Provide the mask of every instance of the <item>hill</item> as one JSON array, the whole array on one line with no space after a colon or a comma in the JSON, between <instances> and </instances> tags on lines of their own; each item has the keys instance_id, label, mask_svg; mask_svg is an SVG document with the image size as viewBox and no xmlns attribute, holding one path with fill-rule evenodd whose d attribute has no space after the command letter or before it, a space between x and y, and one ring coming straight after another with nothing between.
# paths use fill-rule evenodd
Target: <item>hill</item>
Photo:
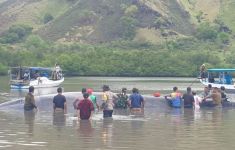
<instances>
[{"instance_id":1,"label":"hill","mask_svg":"<svg viewBox=\"0 0 235 150\"><path fill-rule=\"evenodd\" d=\"M48 40L52 41L93 43L108 42L125 38L135 38L131 36L133 31L129 31L132 27L135 31L141 31L154 30L154 34L160 33L162 29L168 31L174 35L191 35L194 31L194 27L190 21L190 16L178 0L162 0L158 1L144 0L129 0L125 1L119 0L72 0L24 0L20 1L14 0L1 0L0 7L0 33L2 33L8 29L12 24L26 24L33 27L33 31ZM42 22L45 14L49 14L53 16L53 20L47 23ZM143 38L147 38L144 33L143 35L139 32Z\"/></svg>"},{"instance_id":2,"label":"hill","mask_svg":"<svg viewBox=\"0 0 235 150\"><path fill-rule=\"evenodd\" d=\"M58 62L68 75L82 75L135 76L196 76L198 67L204 62L209 67L233 67L235 60L234 56L235 52L234 47L235 37L233 32L235 29L234 13L235 3L231 0L121 0L0 0L0 74L6 74L8 66L24 65L41 66L52 66Z\"/></svg>"}]
</instances>

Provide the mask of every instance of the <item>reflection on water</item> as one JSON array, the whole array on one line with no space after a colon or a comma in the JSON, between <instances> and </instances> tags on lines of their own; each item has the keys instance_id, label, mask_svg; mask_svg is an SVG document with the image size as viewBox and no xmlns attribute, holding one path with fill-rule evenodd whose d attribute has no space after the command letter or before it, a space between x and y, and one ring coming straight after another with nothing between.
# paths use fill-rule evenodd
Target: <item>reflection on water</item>
<instances>
[{"instance_id":1,"label":"reflection on water","mask_svg":"<svg viewBox=\"0 0 235 150\"><path fill-rule=\"evenodd\" d=\"M91 120L79 120L79 127L78 131L79 135L85 138L89 138L90 136L90 139L93 135L93 130L94 130L91 123Z\"/></svg>"},{"instance_id":2,"label":"reflection on water","mask_svg":"<svg viewBox=\"0 0 235 150\"><path fill-rule=\"evenodd\" d=\"M112 146L113 129L113 119L111 118L105 118L103 121L102 135L101 139L102 137L103 145L104 145L108 148L111 148Z\"/></svg>"},{"instance_id":3,"label":"reflection on water","mask_svg":"<svg viewBox=\"0 0 235 150\"><path fill-rule=\"evenodd\" d=\"M33 135L34 128L34 124L36 112L34 111L24 111L24 115L25 123L28 127L28 131L29 135Z\"/></svg>"},{"instance_id":4,"label":"reflection on water","mask_svg":"<svg viewBox=\"0 0 235 150\"><path fill-rule=\"evenodd\" d=\"M53 125L56 126L57 129L60 130L66 125L66 117L63 111L56 111L58 112L54 112L53 115Z\"/></svg>"},{"instance_id":5,"label":"reflection on water","mask_svg":"<svg viewBox=\"0 0 235 150\"><path fill-rule=\"evenodd\" d=\"M64 150L67 146L71 149L156 149L157 146L164 150L172 149L173 146L175 150L188 149L196 150L201 149L218 150L223 149L230 150L234 149L235 131L234 132L235 120L235 109L205 109L199 111L200 117L195 118L195 112L191 109L172 109L166 107L167 111L161 111L160 107L150 107L147 105L144 116L134 116L129 114L125 115L123 112L114 114L112 118L102 118L102 111L94 115L91 120L77 120L73 116L73 112L66 115L59 112L52 115L52 108L46 112L30 113L26 112L22 114L17 112L5 113L0 113L0 134L0 147L5 147L10 145L12 149L22 149L22 144L24 149L38 149L42 150L53 149ZM155 105L156 101L148 101L154 105Z\"/></svg>"}]
</instances>

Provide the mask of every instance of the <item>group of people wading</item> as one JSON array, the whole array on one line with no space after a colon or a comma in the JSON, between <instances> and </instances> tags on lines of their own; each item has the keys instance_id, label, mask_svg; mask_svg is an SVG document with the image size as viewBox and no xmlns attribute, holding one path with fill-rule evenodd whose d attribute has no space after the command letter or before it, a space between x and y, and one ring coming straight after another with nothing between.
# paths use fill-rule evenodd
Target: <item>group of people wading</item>
<instances>
[{"instance_id":1,"label":"group of people wading","mask_svg":"<svg viewBox=\"0 0 235 150\"><path fill-rule=\"evenodd\" d=\"M128 97L126 88L122 88L121 93L117 94L113 93L110 89L108 85L104 85L102 88L103 91L101 95L101 102L100 106L97 101L97 97L93 94L93 90L89 89L83 88L81 92L83 97L76 98L73 103L73 106L77 117L82 120L87 120L91 117L94 112L96 113L102 110L104 118L111 117L113 113L114 109L128 109L129 107L131 113L138 114L142 114L144 109L145 102L143 96L139 92L138 88L132 88L132 93ZM213 87L209 84L208 86L204 87L204 91L200 97L196 92L192 91L191 87L187 87L186 93L182 94L179 92L177 87L173 87L173 91L171 94L164 96L169 106L175 108L181 108L182 106L185 108L191 108L198 109L201 107L215 107L224 105L228 104L228 99L225 92L225 88L222 86L221 88ZM62 93L62 89L60 86L57 90L58 94L53 97L53 112L63 112L65 115L67 112L67 107L66 97ZM34 87L30 85L29 91L25 98L24 111L31 111L37 109L33 93L34 91Z\"/></svg>"},{"instance_id":2,"label":"group of people wading","mask_svg":"<svg viewBox=\"0 0 235 150\"><path fill-rule=\"evenodd\" d=\"M194 91L192 91L191 87L187 87L186 93L183 94L183 95L179 92L177 87L175 87L173 88L173 92L170 94L165 96L165 98L169 106L175 108L181 108L182 106L185 108L193 108L198 109L201 107L216 107L224 105L229 102L226 94L225 91L225 87L223 86L220 87L222 88L212 87L210 83L208 86L204 87L204 90L201 96L197 95L198 94Z\"/></svg>"},{"instance_id":3,"label":"group of people wading","mask_svg":"<svg viewBox=\"0 0 235 150\"><path fill-rule=\"evenodd\" d=\"M73 103L73 106L77 117L82 120L86 120L90 119L90 118L94 112L99 112L101 109L103 112L103 117L105 118L112 117L113 111L115 109L126 109L130 108L130 112L132 113L141 114L143 113L144 105L145 102L143 97L139 92L138 88L133 88L132 90L132 94L128 96L127 94L127 90L126 88L122 88L121 93L117 94L113 93L110 89L108 85L104 85L102 88L103 91L101 95L101 102L103 102L99 105L97 101L97 97L93 94L93 90L84 88L81 90L83 98L76 98ZM57 90L58 94L57 95L53 97L53 109L54 113L59 112L63 112L65 115L67 112L67 105L66 98L62 93L62 89L60 86ZM37 110L37 106L35 104L35 100L33 94L34 90L34 86L30 86L29 91L25 98L24 110L27 111L32 111Z\"/></svg>"}]
</instances>

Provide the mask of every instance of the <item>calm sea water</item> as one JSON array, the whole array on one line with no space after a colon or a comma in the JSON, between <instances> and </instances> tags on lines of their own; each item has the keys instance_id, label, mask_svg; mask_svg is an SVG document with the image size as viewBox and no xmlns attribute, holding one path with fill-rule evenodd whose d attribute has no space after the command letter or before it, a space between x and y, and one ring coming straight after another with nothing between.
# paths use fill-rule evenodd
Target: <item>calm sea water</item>
<instances>
[{"instance_id":1,"label":"calm sea water","mask_svg":"<svg viewBox=\"0 0 235 150\"><path fill-rule=\"evenodd\" d=\"M170 109L163 100L151 96L153 92L158 91L163 95L171 90L173 86L178 86L183 93L187 86L192 86L193 90L201 91L203 87L192 78L137 78L93 77L81 77L67 78L63 86L68 102L69 110L67 115L52 113L52 99L56 92L56 88L41 89L35 91L36 98L36 102L40 110L33 114L31 113L27 114L22 111L23 103L22 98L27 91L10 90L8 86L8 81L6 77L0 77L1 102L8 101L8 104L0 107L0 149L4 149L17 150L21 149L26 150L30 149L39 150L90 149L100 150L107 149L140 149L181 150L185 149L196 150L219 150L223 149L228 150L235 150L235 109L229 108L205 109L195 112L190 109ZM144 114L138 115L130 114L128 111L116 110L112 119L102 119L102 112L96 113L90 121L79 121L74 115L74 111L72 107L72 103L75 98L81 96L79 91L84 87L91 87L95 90L98 100L102 84L108 84L114 92L118 92L123 87L127 87L130 93L131 88L135 87L139 88L142 94L145 95L146 103Z\"/></svg>"}]
</instances>

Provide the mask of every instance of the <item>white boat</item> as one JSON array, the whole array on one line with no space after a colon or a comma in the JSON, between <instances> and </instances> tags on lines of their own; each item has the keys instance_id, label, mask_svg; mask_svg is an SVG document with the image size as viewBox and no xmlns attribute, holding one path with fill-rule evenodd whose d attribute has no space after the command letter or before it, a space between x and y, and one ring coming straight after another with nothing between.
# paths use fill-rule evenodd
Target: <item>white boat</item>
<instances>
[{"instance_id":1,"label":"white boat","mask_svg":"<svg viewBox=\"0 0 235 150\"><path fill-rule=\"evenodd\" d=\"M10 70L10 87L13 89L25 89L30 87L28 86L34 86L35 88L39 88L52 87L59 86L64 80L63 73L62 75L62 70L57 68L58 69L39 67L23 67L19 66L21 67L12 67Z\"/></svg>"},{"instance_id":2,"label":"white boat","mask_svg":"<svg viewBox=\"0 0 235 150\"><path fill-rule=\"evenodd\" d=\"M207 69L206 75L205 78L199 78L201 83L206 86L208 86L208 84L211 84L213 88L214 87L221 88L219 87L224 86L227 92L235 92L235 88L234 83L232 77L234 75L235 71L235 69L231 68L227 68L229 69Z\"/></svg>"}]
</instances>

